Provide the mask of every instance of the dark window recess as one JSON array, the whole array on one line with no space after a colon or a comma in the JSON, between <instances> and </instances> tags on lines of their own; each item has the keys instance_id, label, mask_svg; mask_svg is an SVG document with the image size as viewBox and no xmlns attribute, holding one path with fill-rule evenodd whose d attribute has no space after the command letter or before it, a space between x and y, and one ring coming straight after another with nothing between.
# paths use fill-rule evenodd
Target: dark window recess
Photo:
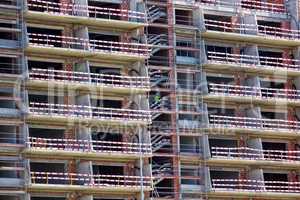
<instances>
[{"instance_id":1,"label":"dark window recess","mask_svg":"<svg viewBox=\"0 0 300 200\"><path fill-rule=\"evenodd\" d=\"M66 45L70 45L71 44L62 43L62 38L54 36L62 36L62 31L60 30L43 28L29 27L28 26L27 31L29 34L29 42L38 44L43 45L55 47L71 47ZM34 34L41 34L39 35L30 35L31 33ZM75 42L73 41L69 41L70 43ZM68 40L65 41L68 42Z\"/></svg>"},{"instance_id":2,"label":"dark window recess","mask_svg":"<svg viewBox=\"0 0 300 200\"><path fill-rule=\"evenodd\" d=\"M109 10L103 10L106 9L120 9L120 4L111 3L107 3L95 1L88 1L89 9L89 17L101 18L118 20L121 19L120 15L125 13L121 13L118 11L109 12ZM94 12L97 11L99 12Z\"/></svg>"},{"instance_id":3,"label":"dark window recess","mask_svg":"<svg viewBox=\"0 0 300 200\"><path fill-rule=\"evenodd\" d=\"M110 175L124 175L124 170L122 166L111 166L97 165L93 165L93 174Z\"/></svg>"},{"instance_id":4,"label":"dark window recess","mask_svg":"<svg viewBox=\"0 0 300 200\"><path fill-rule=\"evenodd\" d=\"M0 56L0 73L17 74L21 73L20 66L17 62L17 58L5 57Z\"/></svg>"}]
</instances>

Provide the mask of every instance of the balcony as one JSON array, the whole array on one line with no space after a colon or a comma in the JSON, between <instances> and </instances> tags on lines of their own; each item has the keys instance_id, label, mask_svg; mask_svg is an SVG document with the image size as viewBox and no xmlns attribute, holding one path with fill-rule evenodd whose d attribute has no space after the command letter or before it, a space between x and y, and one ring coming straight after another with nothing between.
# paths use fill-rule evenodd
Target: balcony
<instances>
[{"instance_id":1,"label":"balcony","mask_svg":"<svg viewBox=\"0 0 300 200\"><path fill-rule=\"evenodd\" d=\"M203 97L207 100L216 100L220 101L225 100L229 101L242 102L257 103L263 105L275 105L281 104L286 105L286 104L294 106L300 105L300 91L291 89L282 89L268 88L258 87L244 86L234 85L220 84L208 83L209 90L209 94Z\"/></svg>"},{"instance_id":2,"label":"balcony","mask_svg":"<svg viewBox=\"0 0 300 200\"><path fill-rule=\"evenodd\" d=\"M130 76L112 75L106 74L90 73L69 71L59 70L43 69L33 68L29 73L29 79L26 84L31 88L48 88L51 84L51 86L63 86L69 89L76 89L96 91L100 91L131 94L134 93L145 93L150 91L150 77Z\"/></svg>"},{"instance_id":3,"label":"balcony","mask_svg":"<svg viewBox=\"0 0 300 200\"><path fill-rule=\"evenodd\" d=\"M150 191L152 186L152 181L151 177L130 176L120 175L99 175L101 174L93 175L89 174L67 173L45 172L30 172L31 183L29 184L27 189L31 192L63 192L68 193L71 191L75 192L82 191L88 192L90 194L98 194L112 192L116 192L119 194L132 194L142 191Z\"/></svg>"},{"instance_id":4,"label":"balcony","mask_svg":"<svg viewBox=\"0 0 300 200\"><path fill-rule=\"evenodd\" d=\"M293 30L281 28L270 26L250 24L246 24L236 23L224 21L205 19L204 22L205 26L205 30L202 32L202 36L207 38L218 39L223 38L221 39L242 42L247 42L252 43L272 45L285 46L295 47L300 45L300 32L297 30Z\"/></svg>"},{"instance_id":5,"label":"balcony","mask_svg":"<svg viewBox=\"0 0 300 200\"><path fill-rule=\"evenodd\" d=\"M212 189L209 193L209 195L214 196L223 195L230 196L234 195L234 197L243 197L241 196L250 197L264 197L273 199L284 198L299 198L300 194L300 182L275 181L264 181L260 180L242 179L212 179Z\"/></svg>"},{"instance_id":6,"label":"balcony","mask_svg":"<svg viewBox=\"0 0 300 200\"><path fill-rule=\"evenodd\" d=\"M216 52L208 51L207 54L207 61L208 62L204 63L204 68L209 69L221 70L240 71L246 71L252 73L258 73L268 75L275 74L273 73L280 74L287 74L290 76L300 76L300 60L292 59L288 59L273 57L255 56L236 54L224 53L220 52Z\"/></svg>"},{"instance_id":7,"label":"balcony","mask_svg":"<svg viewBox=\"0 0 300 200\"><path fill-rule=\"evenodd\" d=\"M227 2L220 0L200 0L201 3L205 5L206 4L210 5L209 6L213 5L215 6L230 7L235 8L240 7L244 9L248 9L256 11L278 14L285 14L286 12L286 10L284 4L276 3L265 2L261 1L253 0L243 0L239 3L235 2L236 3Z\"/></svg>"},{"instance_id":8,"label":"balcony","mask_svg":"<svg viewBox=\"0 0 300 200\"><path fill-rule=\"evenodd\" d=\"M46 0L28 0L28 9L25 14L25 18L32 20L38 19L46 21L60 22L65 23L70 23L111 28L117 28L123 30L129 30L136 29L142 27L146 25L146 17L145 13L128 10L111 8L85 5L75 4L57 3Z\"/></svg>"},{"instance_id":9,"label":"balcony","mask_svg":"<svg viewBox=\"0 0 300 200\"><path fill-rule=\"evenodd\" d=\"M245 133L249 133L263 137L269 137L273 136L280 137L278 136L287 137L296 136L300 134L300 122L295 121L276 119L258 118L244 117L226 116L218 115L209 115L209 129L223 131L230 133L239 132Z\"/></svg>"},{"instance_id":10,"label":"balcony","mask_svg":"<svg viewBox=\"0 0 300 200\"><path fill-rule=\"evenodd\" d=\"M275 150L256 149L247 147L211 147L211 157L208 162L215 164L232 164L241 165L239 164L249 165L268 166L282 168L282 167L289 168L298 168L300 165L300 151Z\"/></svg>"},{"instance_id":11,"label":"balcony","mask_svg":"<svg viewBox=\"0 0 300 200\"><path fill-rule=\"evenodd\" d=\"M75 56L79 58L87 58L85 57L94 58L112 60L127 61L129 62L134 61L145 60L149 55L150 50L146 44L132 43L126 43L110 41L98 40L92 40L74 37L70 37L57 35L40 34L32 33L28 33L28 44L25 50L29 53L44 54L50 55L49 54L61 56Z\"/></svg>"},{"instance_id":12,"label":"balcony","mask_svg":"<svg viewBox=\"0 0 300 200\"><path fill-rule=\"evenodd\" d=\"M137 159L141 157L150 157L152 153L150 144L129 143L123 142L104 141L90 140L68 139L60 139L29 137L27 143L27 148L22 152L31 157L37 157L39 158L43 156L48 157L48 158L54 156L58 158L67 158L71 159L78 158L84 159L88 158L91 160L116 160L119 162Z\"/></svg>"},{"instance_id":13,"label":"balcony","mask_svg":"<svg viewBox=\"0 0 300 200\"><path fill-rule=\"evenodd\" d=\"M54 104L46 103L41 103L31 102L29 105L29 111L28 115L27 120L32 121L38 121L48 123L53 123L55 122L61 124L61 123L65 124L67 122L85 122L91 124L101 124L124 125L146 125L151 123L151 115L150 111L142 110L120 109L87 106L75 105Z\"/></svg>"}]
</instances>

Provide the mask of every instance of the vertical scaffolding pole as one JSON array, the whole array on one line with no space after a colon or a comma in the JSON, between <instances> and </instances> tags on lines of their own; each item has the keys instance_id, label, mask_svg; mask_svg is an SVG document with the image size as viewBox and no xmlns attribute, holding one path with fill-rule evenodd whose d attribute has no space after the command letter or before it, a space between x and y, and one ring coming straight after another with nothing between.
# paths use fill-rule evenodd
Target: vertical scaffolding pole
<instances>
[{"instance_id":1,"label":"vertical scaffolding pole","mask_svg":"<svg viewBox=\"0 0 300 200\"><path fill-rule=\"evenodd\" d=\"M173 151L173 161L174 187L174 199L177 200L181 199L180 196L180 181L179 174L180 176L179 158L179 154L177 128L177 111L176 88L176 75L175 52L175 40L174 33L175 35L174 26L174 11L173 2L172 0L168 0L167 6L168 26L168 43L170 47L168 50L168 64L171 70L170 69L170 74L171 92L170 97L171 107L173 111L171 115L171 130L175 132L171 135L171 140Z\"/></svg>"}]
</instances>

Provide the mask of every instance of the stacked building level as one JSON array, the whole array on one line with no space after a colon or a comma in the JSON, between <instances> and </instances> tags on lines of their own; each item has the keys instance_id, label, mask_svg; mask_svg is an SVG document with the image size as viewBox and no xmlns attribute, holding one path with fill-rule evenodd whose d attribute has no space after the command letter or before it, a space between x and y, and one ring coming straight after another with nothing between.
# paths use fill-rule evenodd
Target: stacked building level
<instances>
[{"instance_id":1,"label":"stacked building level","mask_svg":"<svg viewBox=\"0 0 300 200\"><path fill-rule=\"evenodd\" d=\"M0 200L212 200L291 200L300 199L300 5L298 0L0 0Z\"/></svg>"}]
</instances>

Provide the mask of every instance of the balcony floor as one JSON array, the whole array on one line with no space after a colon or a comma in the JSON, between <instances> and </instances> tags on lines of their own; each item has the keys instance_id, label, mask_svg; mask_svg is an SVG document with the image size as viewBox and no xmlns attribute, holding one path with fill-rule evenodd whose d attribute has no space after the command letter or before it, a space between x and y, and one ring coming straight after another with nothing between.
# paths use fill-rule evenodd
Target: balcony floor
<instances>
[{"instance_id":1,"label":"balcony floor","mask_svg":"<svg viewBox=\"0 0 300 200\"><path fill-rule=\"evenodd\" d=\"M24 146L25 145L20 144L11 144L1 143L0 146L0 155L4 155L6 156L10 155L14 156L19 154L21 150Z\"/></svg>"},{"instance_id":2,"label":"balcony floor","mask_svg":"<svg viewBox=\"0 0 300 200\"><path fill-rule=\"evenodd\" d=\"M257 104L265 106L272 106L274 105L279 106L279 105L286 106L284 105L291 106L300 106L300 98L299 100L295 100L279 98L273 97L275 98L266 98L255 96L244 96L232 95L212 94L208 94L204 96L203 95L204 100L209 102L213 101L222 102L222 101L229 102L240 103Z\"/></svg>"},{"instance_id":3,"label":"balcony floor","mask_svg":"<svg viewBox=\"0 0 300 200\"><path fill-rule=\"evenodd\" d=\"M220 126L216 125L217 126L210 125L212 126L208 128L204 128L203 131L207 132L207 134L215 135L219 135L221 134L234 136L238 134L246 134L246 135L258 137L263 138L284 139L295 139L300 138L300 131L296 131L280 129L264 129L260 128L240 127L227 126L229 127Z\"/></svg>"},{"instance_id":4,"label":"balcony floor","mask_svg":"<svg viewBox=\"0 0 300 200\"><path fill-rule=\"evenodd\" d=\"M260 66L247 64L245 63L224 63L211 60L213 61L207 61L209 62L203 64L203 68L209 71L215 72L216 71L218 72L223 71L227 71L232 73L237 71L242 72L265 75L287 76L295 77L300 76L300 71L294 70L288 70L283 68L277 67Z\"/></svg>"},{"instance_id":5,"label":"balcony floor","mask_svg":"<svg viewBox=\"0 0 300 200\"><path fill-rule=\"evenodd\" d=\"M236 199L243 199L251 197L254 198L267 198L271 200L271 199L278 200L278 199L285 200L299 199L300 197L300 193L287 193L273 192L269 192L249 191L234 191L230 190L226 191L217 190L215 191L211 191L207 193L208 195L208 197L214 198L218 198L233 197Z\"/></svg>"},{"instance_id":6,"label":"balcony floor","mask_svg":"<svg viewBox=\"0 0 300 200\"><path fill-rule=\"evenodd\" d=\"M115 30L119 30L123 31L137 29L146 26L146 24L144 23L134 22L119 20L100 18L99 18L80 16L52 14L46 12L42 12L34 11L27 10L25 13L25 18L30 21L30 20L34 21L34 20L38 19L42 21L49 22L61 23L80 24L90 26L106 28L112 28Z\"/></svg>"},{"instance_id":7,"label":"balcony floor","mask_svg":"<svg viewBox=\"0 0 300 200\"><path fill-rule=\"evenodd\" d=\"M214 157L204 161L210 166L215 166L226 167L224 166L231 167L235 166L237 167L254 166L258 168L278 169L299 169L300 165L300 161L279 161L263 160L259 160L243 158L236 158Z\"/></svg>"},{"instance_id":8,"label":"balcony floor","mask_svg":"<svg viewBox=\"0 0 300 200\"><path fill-rule=\"evenodd\" d=\"M39 158L43 157L47 158L51 158L56 157L54 158L69 159L85 159L99 161L112 161L123 162L125 163L129 161L133 161L138 159L141 157L150 157L153 155L149 154L142 154L141 156L137 153L131 153L133 154L128 153L112 152L83 152L72 150L56 150L37 148L27 148L22 152L26 157L33 158Z\"/></svg>"},{"instance_id":9,"label":"balcony floor","mask_svg":"<svg viewBox=\"0 0 300 200\"><path fill-rule=\"evenodd\" d=\"M221 40L227 40L245 43L246 42L252 43L269 45L274 46L284 46L295 47L300 45L300 40L287 39L278 37L266 36L257 35L243 34L228 32L205 30L207 31L201 32L201 36L205 38Z\"/></svg>"},{"instance_id":10,"label":"balcony floor","mask_svg":"<svg viewBox=\"0 0 300 200\"><path fill-rule=\"evenodd\" d=\"M29 114L27 117L26 121L30 123L36 123L41 124L39 123L46 124L52 124L59 125L74 124L81 123L87 125L102 124L114 126L137 126L139 125L144 126L149 124L151 122L143 121L135 121L137 120L129 121L125 121L122 119L110 119L90 118L92 117L85 118L81 116L76 117L74 116L69 116L49 115Z\"/></svg>"},{"instance_id":11,"label":"balcony floor","mask_svg":"<svg viewBox=\"0 0 300 200\"><path fill-rule=\"evenodd\" d=\"M52 55L60 57L75 57L79 58L100 59L106 61L104 62L114 61L114 62L118 61L122 63L123 62L127 62L142 61L146 59L146 56L141 56L130 54L115 52L94 51L90 51L82 49L65 48L46 46L29 44L26 49L25 52L30 53L41 55L40 54Z\"/></svg>"},{"instance_id":12,"label":"balcony floor","mask_svg":"<svg viewBox=\"0 0 300 200\"><path fill-rule=\"evenodd\" d=\"M143 94L150 91L150 87L149 89L140 88L128 87L119 87L115 85L109 85L89 83L82 83L74 82L62 81L48 80L50 81L44 80L28 80L26 84L29 89L40 89L49 90L49 87L53 88L54 87L64 88L66 90L74 90L89 91L94 93L101 92L105 92L105 95L114 94L118 93L119 94Z\"/></svg>"},{"instance_id":13,"label":"balcony floor","mask_svg":"<svg viewBox=\"0 0 300 200\"><path fill-rule=\"evenodd\" d=\"M31 184L27 186L27 191L32 192L37 192L58 193L68 193L72 191L73 192L79 192L83 194L103 194L110 193L120 195L131 195L137 193L141 191L141 187L134 187L114 186L96 186L92 187L92 186L77 185L73 185L53 184ZM145 187L144 185L143 190L146 191L152 191L151 187Z\"/></svg>"}]
</instances>

